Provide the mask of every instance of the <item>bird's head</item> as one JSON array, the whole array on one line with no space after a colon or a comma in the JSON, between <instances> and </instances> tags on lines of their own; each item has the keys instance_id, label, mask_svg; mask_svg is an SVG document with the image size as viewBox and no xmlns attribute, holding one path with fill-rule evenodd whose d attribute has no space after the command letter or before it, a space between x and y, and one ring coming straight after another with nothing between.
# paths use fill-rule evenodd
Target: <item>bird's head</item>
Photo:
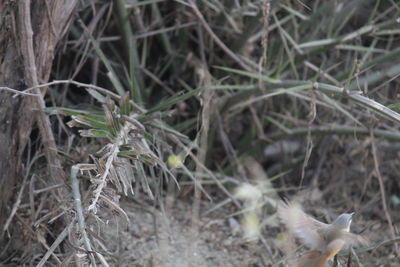
<instances>
[{"instance_id":1,"label":"bird's head","mask_svg":"<svg viewBox=\"0 0 400 267\"><path fill-rule=\"evenodd\" d=\"M353 213L346 213L342 214L336 218L336 220L331 224L334 226L344 231L349 232L351 223L352 221L352 216L354 215L354 211Z\"/></svg>"}]
</instances>

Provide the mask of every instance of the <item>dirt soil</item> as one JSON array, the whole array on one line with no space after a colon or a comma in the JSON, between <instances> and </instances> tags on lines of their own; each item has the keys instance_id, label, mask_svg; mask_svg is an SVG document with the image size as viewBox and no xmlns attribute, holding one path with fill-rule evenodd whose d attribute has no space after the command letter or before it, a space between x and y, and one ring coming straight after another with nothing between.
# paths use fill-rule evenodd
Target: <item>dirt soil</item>
<instances>
[{"instance_id":1,"label":"dirt soil","mask_svg":"<svg viewBox=\"0 0 400 267\"><path fill-rule=\"evenodd\" d=\"M115 266L218 266L263 266L257 264L265 260L267 265L272 263L264 257L265 249L254 242L247 242L241 237L239 222L234 217L230 217L227 212L221 211L201 218L199 235L194 234L190 216L192 206L181 201L176 201L168 216L152 208L144 208L139 205L126 202L120 205L125 208L130 220L129 224L122 218L117 217L101 230L107 232L105 243L113 248L111 252L115 255ZM213 208L210 203L202 209Z\"/></svg>"},{"instance_id":2,"label":"dirt soil","mask_svg":"<svg viewBox=\"0 0 400 267\"><path fill-rule=\"evenodd\" d=\"M114 266L175 266L179 267L194 266L285 266L285 258L281 249L282 245L280 238L284 228L277 224L277 219L272 215L268 224L263 227L263 238L249 242L244 239L240 228L240 216L231 216L232 214L226 206L201 218L199 235L195 235L191 222L191 204L181 201L175 201L171 211L163 213L151 207L144 208L143 204L139 205L126 200L120 204L129 216L130 224L124 218L117 216L108 221L108 225L101 227L101 235L105 238L104 242L110 249L110 255L109 262L114 262ZM388 251L383 246L373 251L365 253L357 253L360 261L365 266L400 266L394 254ZM213 208L216 204L203 201L202 206L203 211ZM339 266L347 266L347 256L338 256ZM363 226L357 226L356 217L354 231L359 231ZM371 239L380 240L376 234L370 234ZM353 266L357 266L357 259L353 258ZM381 256L389 252L385 257Z\"/></svg>"}]
</instances>

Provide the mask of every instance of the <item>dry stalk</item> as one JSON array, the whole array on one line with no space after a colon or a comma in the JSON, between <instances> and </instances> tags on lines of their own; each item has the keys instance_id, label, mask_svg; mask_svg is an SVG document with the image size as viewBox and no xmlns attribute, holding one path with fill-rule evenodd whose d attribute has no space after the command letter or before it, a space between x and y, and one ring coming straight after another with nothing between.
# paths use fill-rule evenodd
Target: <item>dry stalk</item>
<instances>
[{"instance_id":1,"label":"dry stalk","mask_svg":"<svg viewBox=\"0 0 400 267\"><path fill-rule=\"evenodd\" d=\"M185 151L196 164L196 166L200 167L202 171L211 177L218 187L225 195L229 197L230 201L234 203L239 209L241 209L241 205L238 201L225 187L219 178L211 171L201 162L199 160L182 142L176 136L172 135L170 135L171 138L174 143L186 151Z\"/></svg>"},{"instance_id":2,"label":"dry stalk","mask_svg":"<svg viewBox=\"0 0 400 267\"><path fill-rule=\"evenodd\" d=\"M101 194L103 190L107 184L107 178L110 174L110 173L114 168L114 161L116 160L117 156L120 151L119 148L124 142L127 137L132 126L130 123L126 123L119 132L118 137L114 140L112 144L108 144L109 150L104 157L108 158L107 159L104 168L99 179L97 188L94 191L95 195L92 202L88 208L89 211L93 210L95 214L97 211L96 206Z\"/></svg>"},{"instance_id":3,"label":"dry stalk","mask_svg":"<svg viewBox=\"0 0 400 267\"><path fill-rule=\"evenodd\" d=\"M102 265L108 267L109 265L105 259L101 254L96 251L93 251L92 248L89 237L86 230L91 230L86 227L85 219L83 211L82 203L79 188L79 182L77 178L77 175L79 171L79 167L75 165L71 167L71 184L74 201L76 214L76 217L73 222L77 222L81 233L83 238L84 246L89 256L93 266L96 266L96 263L93 254L98 258Z\"/></svg>"},{"instance_id":4,"label":"dry stalk","mask_svg":"<svg viewBox=\"0 0 400 267\"><path fill-rule=\"evenodd\" d=\"M202 166L206 161L208 142L208 138L210 123L210 118L214 108L212 103L213 91L208 89L211 84L211 75L208 68L204 51L205 49L201 26L198 29L200 60L194 56L190 57L190 64L195 68L199 81L200 86L207 88L201 92L200 100L202 105L200 116L201 126L195 139L198 147L198 152L196 156L197 160L196 165L196 173L202 173ZM194 200L192 208L192 226L193 240L191 245L187 251L188 256L194 255L197 249L197 243L200 225L200 209L202 186L201 188L202 179L199 175L194 181ZM190 1L192 8L197 8L194 2ZM196 258L194 260L194 265L198 265ZM191 172L187 172L188 175Z\"/></svg>"},{"instance_id":5,"label":"dry stalk","mask_svg":"<svg viewBox=\"0 0 400 267\"><path fill-rule=\"evenodd\" d=\"M74 201L77 220L81 235L82 235L84 246L86 250L93 265L96 266L96 262L92 253L91 254L92 248L88 235L86 231L86 227L85 220L83 212L81 197L79 189L79 182L77 178L77 173L78 175L79 170L76 166L72 166L71 169L71 173L70 175L72 191Z\"/></svg>"},{"instance_id":6,"label":"dry stalk","mask_svg":"<svg viewBox=\"0 0 400 267\"><path fill-rule=\"evenodd\" d=\"M190 6L193 10L195 14L200 21L204 28L211 37L222 50L232 59L240 66L244 69L250 72L254 70L241 60L234 52L225 45L222 41L213 31L198 8L194 0L189 0L189 4Z\"/></svg>"},{"instance_id":7,"label":"dry stalk","mask_svg":"<svg viewBox=\"0 0 400 267\"><path fill-rule=\"evenodd\" d=\"M302 186L305 175L305 168L307 167L313 148L313 142L311 136L311 128L317 114L316 107L316 94L314 90L311 90L311 99L310 104L311 110L309 114L308 128L307 135L306 155L302 166L300 183L299 186Z\"/></svg>"},{"instance_id":8,"label":"dry stalk","mask_svg":"<svg viewBox=\"0 0 400 267\"><path fill-rule=\"evenodd\" d=\"M372 151L375 170L375 174L378 180L379 184L380 191L382 203L383 210L385 214L388 224L392 238L392 239L396 239L396 235L395 230L392 223L392 219L389 212L386 201L386 197L383 180L379 168L379 164L376 147L373 133L372 130L370 135L372 139L371 146L372 144ZM398 254L398 252L399 248L397 243L395 243L395 247Z\"/></svg>"},{"instance_id":9,"label":"dry stalk","mask_svg":"<svg viewBox=\"0 0 400 267\"><path fill-rule=\"evenodd\" d=\"M266 64L267 60L268 44L269 26L270 8L270 1L268 0L264 0L264 2L262 8L263 17L262 18L263 23L263 27L261 45L263 49L263 52L261 58L260 56L259 64L259 68L258 72L260 77L262 76L263 68ZM260 78L259 80L259 84L260 88L264 88L264 84Z\"/></svg>"},{"instance_id":10,"label":"dry stalk","mask_svg":"<svg viewBox=\"0 0 400 267\"><path fill-rule=\"evenodd\" d=\"M37 267L42 267L46 263L49 258L54 252L54 251L68 235L68 233L70 233L73 227L76 222L76 219L75 219L67 225L64 229L58 236L46 253L37 265Z\"/></svg>"},{"instance_id":11,"label":"dry stalk","mask_svg":"<svg viewBox=\"0 0 400 267\"><path fill-rule=\"evenodd\" d=\"M31 12L30 7L31 3L30 0L19 1L20 16L19 17L21 26L21 53L23 56L25 68L25 77L27 85L34 88L35 95L41 95L41 91L37 86L39 85L33 45L33 34L31 22ZM57 149L49 118L44 114L45 103L43 97L34 97L33 102L37 109L37 121L41 135L46 157L48 164L50 175L54 182L59 183L65 181L65 174L61 166L61 163L57 154Z\"/></svg>"},{"instance_id":12,"label":"dry stalk","mask_svg":"<svg viewBox=\"0 0 400 267\"><path fill-rule=\"evenodd\" d=\"M11 212L3 228L1 235L8 230L9 225L11 222L20 205L23 194L23 192L27 183L28 174L27 176L26 174L23 180L22 185L20 189L18 194L17 199L14 204Z\"/></svg>"},{"instance_id":13,"label":"dry stalk","mask_svg":"<svg viewBox=\"0 0 400 267\"><path fill-rule=\"evenodd\" d=\"M116 158L119 151L119 145L123 144L122 143L120 139L113 144L112 145L110 150L107 154L107 160L105 166L104 172L102 174L99 179L99 183L98 187L94 190L95 195L91 205L88 207L88 211L93 210L95 214L97 211L96 205L103 190L107 183L107 179L106 179L110 172L114 159Z\"/></svg>"}]
</instances>

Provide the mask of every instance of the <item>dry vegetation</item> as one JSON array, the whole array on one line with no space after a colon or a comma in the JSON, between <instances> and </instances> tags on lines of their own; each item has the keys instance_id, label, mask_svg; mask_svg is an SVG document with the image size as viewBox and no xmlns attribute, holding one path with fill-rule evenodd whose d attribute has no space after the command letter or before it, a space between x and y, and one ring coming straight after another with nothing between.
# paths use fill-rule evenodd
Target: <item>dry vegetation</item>
<instances>
[{"instance_id":1,"label":"dry vegetation","mask_svg":"<svg viewBox=\"0 0 400 267\"><path fill-rule=\"evenodd\" d=\"M339 266L399 266L400 178L400 117L399 110L400 39L400 5L397 1L335 0L324 1L212 0L125 0L105 1L82 1L66 38L58 45L51 80L46 98L46 113L50 117L62 165L70 177L67 184L51 185L39 133L33 132L26 164L30 170L19 190L7 234L23 236L24 246L7 247L2 254L3 264L50 266L56 265L153 266L286 266L285 236L276 216L276 202L283 197L300 201L307 211L324 221L330 222L341 212L356 211L351 230L370 238L370 246L338 255Z\"/></svg>"}]
</instances>

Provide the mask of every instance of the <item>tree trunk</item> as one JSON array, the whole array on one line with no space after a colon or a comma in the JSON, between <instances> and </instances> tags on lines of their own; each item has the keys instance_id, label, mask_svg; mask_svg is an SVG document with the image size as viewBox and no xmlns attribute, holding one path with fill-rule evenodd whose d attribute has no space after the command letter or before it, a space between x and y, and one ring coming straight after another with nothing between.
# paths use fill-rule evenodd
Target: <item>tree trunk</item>
<instances>
[{"instance_id":1,"label":"tree trunk","mask_svg":"<svg viewBox=\"0 0 400 267\"><path fill-rule=\"evenodd\" d=\"M7 0L0 0L0 87L5 87L22 90L32 86L32 78L39 83L44 83L48 81L54 56L55 47L64 34L78 0L59 0L55 1L43 0L28 1L24 0L13 1ZM34 122L39 118L38 113L41 108L37 97L29 96L21 96L13 97L13 93L5 90L0 90L0 224L0 244L1 248L8 240L8 235L4 233L5 223L10 216L10 212L24 174L24 153ZM27 65L26 40L24 23L28 18L33 32L31 42L33 49L34 67ZM60 182L60 177L54 178ZM42 94L46 93L42 89ZM46 152L46 157L50 156Z\"/></svg>"}]
</instances>

